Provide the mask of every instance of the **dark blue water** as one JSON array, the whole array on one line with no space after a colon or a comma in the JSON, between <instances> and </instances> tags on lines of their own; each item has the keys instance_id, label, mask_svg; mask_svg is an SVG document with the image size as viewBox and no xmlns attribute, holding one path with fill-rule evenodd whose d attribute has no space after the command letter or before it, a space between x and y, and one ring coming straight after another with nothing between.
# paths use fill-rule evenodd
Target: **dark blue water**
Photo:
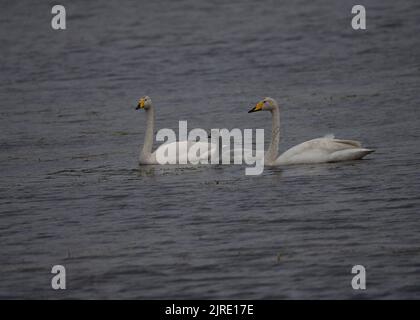
<instances>
[{"instance_id":1,"label":"dark blue water","mask_svg":"<svg viewBox=\"0 0 420 320\"><path fill-rule=\"evenodd\" d=\"M55 32L50 26L52 2L4 1L0 8L0 298L258 298L420 298L420 147L420 58L420 5L418 1L364 0L367 12L367 31L355 31L350 27L352 1L172 1L132 1L105 2L63 1L67 11L67 30ZM306 140L334 132L338 138L359 140L376 151L364 160L344 163L266 168L261 176L245 176L243 166L138 167L137 162L145 128L145 113L133 110L139 96L151 95L157 112L157 128L178 128L178 120L188 120L188 128L264 128L269 132L271 123L268 113L247 114L250 105L269 95L281 104L281 150ZM50 289L52 265L63 264L67 272L67 290L59 292ZM351 268L358 263L365 266L367 273L367 291L353 291Z\"/></svg>"}]
</instances>

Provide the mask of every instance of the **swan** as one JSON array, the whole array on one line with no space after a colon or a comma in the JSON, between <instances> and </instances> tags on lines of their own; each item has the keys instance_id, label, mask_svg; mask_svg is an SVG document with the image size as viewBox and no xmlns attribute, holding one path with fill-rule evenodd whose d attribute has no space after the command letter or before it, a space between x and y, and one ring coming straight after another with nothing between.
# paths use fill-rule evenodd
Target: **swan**
<instances>
[{"instance_id":1,"label":"swan","mask_svg":"<svg viewBox=\"0 0 420 320\"><path fill-rule=\"evenodd\" d=\"M362 148L361 143L353 140L349 140L335 139L333 135L323 137L310 140L294 146L278 156L278 151L280 135L280 113L278 103L272 98L266 97L255 105L248 113L260 111L267 111L271 112L272 118L272 126L271 141L268 149L264 155L264 164L270 166L296 164L307 164L318 163L335 162L361 159L368 154L374 152L374 150Z\"/></svg>"},{"instance_id":2,"label":"swan","mask_svg":"<svg viewBox=\"0 0 420 320\"><path fill-rule=\"evenodd\" d=\"M170 164L188 163L192 164L205 163L218 151L217 145L213 143L197 141L180 141L164 143L153 152L152 151L154 136L154 131L155 113L151 98L148 95L140 98L137 105L136 110L144 109L145 110L147 117L146 131L144 139L144 143L140 153L139 162L140 165L163 164L171 163Z\"/></svg>"}]
</instances>

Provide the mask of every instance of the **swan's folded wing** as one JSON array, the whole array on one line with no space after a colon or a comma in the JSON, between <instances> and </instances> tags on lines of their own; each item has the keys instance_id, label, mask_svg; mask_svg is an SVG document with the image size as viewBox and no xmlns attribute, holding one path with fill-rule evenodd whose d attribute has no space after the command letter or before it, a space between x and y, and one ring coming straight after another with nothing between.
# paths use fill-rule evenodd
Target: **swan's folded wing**
<instances>
[{"instance_id":1,"label":"swan's folded wing","mask_svg":"<svg viewBox=\"0 0 420 320\"><path fill-rule=\"evenodd\" d=\"M348 149L360 148L361 146L360 142L352 140L343 140L325 137L326 138L319 138L307 141L297 145L291 148L285 152L280 156L276 162L285 163L304 163L325 162L329 162L329 156L335 152Z\"/></svg>"},{"instance_id":2,"label":"swan's folded wing","mask_svg":"<svg viewBox=\"0 0 420 320\"><path fill-rule=\"evenodd\" d=\"M365 156L373 152L374 152L374 150L362 148L350 148L352 149L347 149L338 151L331 154L330 157L329 162L336 162L341 161L356 160L361 159Z\"/></svg>"}]
</instances>

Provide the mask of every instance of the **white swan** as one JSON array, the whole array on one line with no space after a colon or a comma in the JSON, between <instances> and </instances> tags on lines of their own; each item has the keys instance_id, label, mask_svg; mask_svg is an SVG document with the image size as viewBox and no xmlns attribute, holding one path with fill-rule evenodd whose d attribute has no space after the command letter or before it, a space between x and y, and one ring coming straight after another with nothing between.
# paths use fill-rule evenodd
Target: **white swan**
<instances>
[{"instance_id":1,"label":"white swan","mask_svg":"<svg viewBox=\"0 0 420 320\"><path fill-rule=\"evenodd\" d=\"M164 164L169 163L174 164L185 163L193 164L204 163L208 161L214 153L218 151L216 144L206 142L184 141L180 141L165 143L160 146L153 152L152 151L154 136L154 124L155 120L154 109L151 98L146 95L139 100L136 110L143 109L146 111L147 117L147 124L143 147L140 153L139 164L143 165L156 164ZM205 153L201 151L206 150ZM163 155L165 156L163 160Z\"/></svg>"},{"instance_id":2,"label":"white swan","mask_svg":"<svg viewBox=\"0 0 420 320\"><path fill-rule=\"evenodd\" d=\"M373 152L374 150L362 148L360 142L352 140L347 140L335 139L333 135L307 141L293 147L278 156L278 150L280 135L280 125L279 106L275 100L267 97L256 104L248 113L260 111L270 111L272 115L272 130L270 146L264 156L264 161L265 165L305 164L317 163L334 162L361 159L368 154Z\"/></svg>"}]
</instances>

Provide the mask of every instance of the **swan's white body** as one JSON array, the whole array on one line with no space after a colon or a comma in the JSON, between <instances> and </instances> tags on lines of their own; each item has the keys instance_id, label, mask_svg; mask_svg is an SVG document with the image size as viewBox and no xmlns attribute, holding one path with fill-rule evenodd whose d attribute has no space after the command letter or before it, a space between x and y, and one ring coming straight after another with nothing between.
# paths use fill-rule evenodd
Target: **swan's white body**
<instances>
[{"instance_id":1,"label":"swan's white body","mask_svg":"<svg viewBox=\"0 0 420 320\"><path fill-rule=\"evenodd\" d=\"M160 164L195 164L204 163L210 159L218 150L216 144L207 142L184 141L180 141L165 143L152 152L154 136L154 123L155 121L154 108L149 97L145 97L140 100L137 109L145 109L147 116L146 130L143 147L140 153L139 164L143 165Z\"/></svg>"},{"instance_id":2,"label":"swan's white body","mask_svg":"<svg viewBox=\"0 0 420 320\"><path fill-rule=\"evenodd\" d=\"M278 148L280 137L280 123L279 108L277 102L271 98L266 98L257 104L250 112L261 111L270 111L272 115L272 133L270 145L268 150L264 155L264 161L265 165L272 165L307 164L345 161L361 159L368 154L375 150L362 148L360 142L352 140L345 140L335 139L333 135L320 138L313 139L294 146L278 156Z\"/></svg>"},{"instance_id":3,"label":"swan's white body","mask_svg":"<svg viewBox=\"0 0 420 320\"><path fill-rule=\"evenodd\" d=\"M336 139L333 137L324 137L307 141L297 145L289 149L283 153L274 161L273 165L298 164L323 163L324 162L334 162L360 159L374 150L372 150L361 148L361 144L357 141Z\"/></svg>"}]
</instances>

